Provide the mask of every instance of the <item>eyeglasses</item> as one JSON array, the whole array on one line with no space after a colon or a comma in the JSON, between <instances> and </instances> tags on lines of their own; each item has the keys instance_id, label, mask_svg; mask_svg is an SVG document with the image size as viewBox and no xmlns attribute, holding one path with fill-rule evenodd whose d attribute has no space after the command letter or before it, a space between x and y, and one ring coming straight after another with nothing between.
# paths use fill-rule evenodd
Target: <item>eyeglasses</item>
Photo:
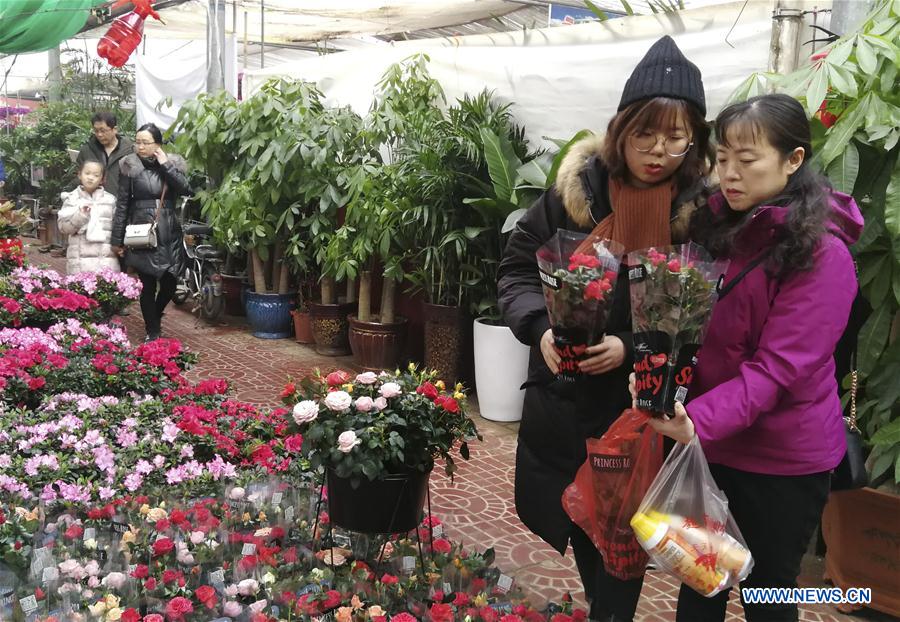
<instances>
[{"instance_id":1,"label":"eyeglasses","mask_svg":"<svg viewBox=\"0 0 900 622\"><path fill-rule=\"evenodd\" d=\"M629 143L632 148L639 152L644 153L651 152L659 142L662 137L663 148L668 155L672 157L684 157L694 144L688 137L666 136L650 132L641 132L629 135Z\"/></svg>"},{"instance_id":2,"label":"eyeglasses","mask_svg":"<svg viewBox=\"0 0 900 622\"><path fill-rule=\"evenodd\" d=\"M134 141L134 145L137 146L152 146L157 144L156 142L138 141Z\"/></svg>"}]
</instances>

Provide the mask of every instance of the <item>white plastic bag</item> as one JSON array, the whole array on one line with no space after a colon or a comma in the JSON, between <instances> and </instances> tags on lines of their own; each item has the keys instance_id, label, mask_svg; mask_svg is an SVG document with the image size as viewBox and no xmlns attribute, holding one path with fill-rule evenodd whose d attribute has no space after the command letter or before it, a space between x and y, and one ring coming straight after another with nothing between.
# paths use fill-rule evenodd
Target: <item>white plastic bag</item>
<instances>
[{"instance_id":1,"label":"white plastic bag","mask_svg":"<svg viewBox=\"0 0 900 622\"><path fill-rule=\"evenodd\" d=\"M696 435L688 444L678 444L666 460L631 521L637 538L655 564L704 596L711 597L723 590L737 585L749 575L753 566L752 556L728 508L727 498L715 483Z\"/></svg>"}]
</instances>

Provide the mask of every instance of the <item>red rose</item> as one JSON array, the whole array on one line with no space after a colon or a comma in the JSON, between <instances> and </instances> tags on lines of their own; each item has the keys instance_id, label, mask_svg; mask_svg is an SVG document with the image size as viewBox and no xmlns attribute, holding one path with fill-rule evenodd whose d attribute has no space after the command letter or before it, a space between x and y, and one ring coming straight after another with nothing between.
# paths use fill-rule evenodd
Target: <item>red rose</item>
<instances>
[{"instance_id":1,"label":"red rose","mask_svg":"<svg viewBox=\"0 0 900 622\"><path fill-rule=\"evenodd\" d=\"M149 575L149 569L147 565L139 564L131 574L132 577L139 579L146 579Z\"/></svg>"},{"instance_id":2,"label":"red rose","mask_svg":"<svg viewBox=\"0 0 900 622\"><path fill-rule=\"evenodd\" d=\"M155 590L157 586L157 582L155 578L151 577L145 581L144 586L146 591L151 591Z\"/></svg>"},{"instance_id":3,"label":"red rose","mask_svg":"<svg viewBox=\"0 0 900 622\"><path fill-rule=\"evenodd\" d=\"M429 611L429 615L432 622L452 622L454 616L452 607L448 604L437 603L432 605Z\"/></svg>"},{"instance_id":4,"label":"red rose","mask_svg":"<svg viewBox=\"0 0 900 622\"><path fill-rule=\"evenodd\" d=\"M604 295L611 287L608 281L602 279L598 279L589 282L584 291L583 298L586 300L602 300Z\"/></svg>"},{"instance_id":5,"label":"red rose","mask_svg":"<svg viewBox=\"0 0 900 622\"><path fill-rule=\"evenodd\" d=\"M582 609L574 609L572 616L574 622L585 622L587 619L587 612Z\"/></svg>"},{"instance_id":6,"label":"red rose","mask_svg":"<svg viewBox=\"0 0 900 622\"><path fill-rule=\"evenodd\" d=\"M155 527L157 531L161 532L165 531L169 529L171 525L169 520L165 519L160 519L162 520L157 521Z\"/></svg>"},{"instance_id":7,"label":"red rose","mask_svg":"<svg viewBox=\"0 0 900 622\"><path fill-rule=\"evenodd\" d=\"M447 554L451 552L452 548L450 543L447 539L440 538L433 541L433 550L438 553L443 554Z\"/></svg>"},{"instance_id":8,"label":"red rose","mask_svg":"<svg viewBox=\"0 0 900 622\"><path fill-rule=\"evenodd\" d=\"M418 622L414 616L407 612L402 612L391 616L391 622Z\"/></svg>"},{"instance_id":9,"label":"red rose","mask_svg":"<svg viewBox=\"0 0 900 622\"><path fill-rule=\"evenodd\" d=\"M517 615L509 614L501 617L499 622L522 622L522 618Z\"/></svg>"},{"instance_id":10,"label":"red rose","mask_svg":"<svg viewBox=\"0 0 900 622\"><path fill-rule=\"evenodd\" d=\"M165 622L163 616L159 614L149 614L143 618L143 622Z\"/></svg>"},{"instance_id":11,"label":"red rose","mask_svg":"<svg viewBox=\"0 0 900 622\"><path fill-rule=\"evenodd\" d=\"M162 580L165 585L172 583L178 582L182 575L181 571L173 570L165 570L163 573Z\"/></svg>"},{"instance_id":12,"label":"red rose","mask_svg":"<svg viewBox=\"0 0 900 622\"><path fill-rule=\"evenodd\" d=\"M191 601L183 597L175 597L168 602L166 606L166 615L171 621L183 620L186 615L193 612L193 607Z\"/></svg>"},{"instance_id":13,"label":"red rose","mask_svg":"<svg viewBox=\"0 0 900 622\"><path fill-rule=\"evenodd\" d=\"M399 580L395 575L385 574L381 577L380 582L385 585L394 585L399 583Z\"/></svg>"},{"instance_id":14,"label":"red rose","mask_svg":"<svg viewBox=\"0 0 900 622\"><path fill-rule=\"evenodd\" d=\"M550 622L573 622L573 618L567 614L557 613L551 617Z\"/></svg>"},{"instance_id":15,"label":"red rose","mask_svg":"<svg viewBox=\"0 0 900 622\"><path fill-rule=\"evenodd\" d=\"M457 400L451 397L446 397L442 400L441 405L443 409L451 413L458 413L460 410Z\"/></svg>"},{"instance_id":16,"label":"red rose","mask_svg":"<svg viewBox=\"0 0 900 622\"><path fill-rule=\"evenodd\" d=\"M39 587L36 587L34 593L36 599L38 600L42 600L44 599L46 595L43 590Z\"/></svg>"},{"instance_id":17,"label":"red rose","mask_svg":"<svg viewBox=\"0 0 900 622\"><path fill-rule=\"evenodd\" d=\"M469 595L464 592L458 592L453 602L457 607L464 607L468 605L470 601Z\"/></svg>"},{"instance_id":18,"label":"red rose","mask_svg":"<svg viewBox=\"0 0 900 622\"><path fill-rule=\"evenodd\" d=\"M215 589L207 585L203 585L195 590L194 595L201 603L209 609L214 609L218 601Z\"/></svg>"},{"instance_id":19,"label":"red rose","mask_svg":"<svg viewBox=\"0 0 900 622\"><path fill-rule=\"evenodd\" d=\"M426 381L426 382L416 389L416 393L422 394L427 398L433 401L436 399L439 393L436 387L430 382Z\"/></svg>"},{"instance_id":20,"label":"red rose","mask_svg":"<svg viewBox=\"0 0 900 622\"><path fill-rule=\"evenodd\" d=\"M174 543L171 539L167 538L162 538L153 543L153 553L155 557L161 556L166 554L170 552L174 549Z\"/></svg>"},{"instance_id":21,"label":"red rose","mask_svg":"<svg viewBox=\"0 0 900 622\"><path fill-rule=\"evenodd\" d=\"M580 267L591 269L598 267L601 262L597 257L584 254L576 253L571 256L568 270L572 272L576 270Z\"/></svg>"},{"instance_id":22,"label":"red rose","mask_svg":"<svg viewBox=\"0 0 900 622\"><path fill-rule=\"evenodd\" d=\"M326 383L331 387L339 386L347 383L350 379L350 375L346 372L341 370L337 370L327 375L326 379Z\"/></svg>"},{"instance_id":23,"label":"red rose","mask_svg":"<svg viewBox=\"0 0 900 622\"><path fill-rule=\"evenodd\" d=\"M81 537L84 533L84 529L78 524L72 524L67 529L64 534L67 539L73 540Z\"/></svg>"},{"instance_id":24,"label":"red rose","mask_svg":"<svg viewBox=\"0 0 900 622\"><path fill-rule=\"evenodd\" d=\"M285 386L283 390L279 396L283 399L290 397L296 392L296 385L292 382L288 382Z\"/></svg>"},{"instance_id":25,"label":"red rose","mask_svg":"<svg viewBox=\"0 0 900 622\"><path fill-rule=\"evenodd\" d=\"M186 521L186 516L183 510L173 510L169 517L170 521L176 525L180 525Z\"/></svg>"},{"instance_id":26,"label":"red rose","mask_svg":"<svg viewBox=\"0 0 900 622\"><path fill-rule=\"evenodd\" d=\"M480 617L486 622L496 622L498 615L496 611L492 608L488 606L484 606L479 611Z\"/></svg>"},{"instance_id":27,"label":"red rose","mask_svg":"<svg viewBox=\"0 0 900 622\"><path fill-rule=\"evenodd\" d=\"M302 434L295 434L285 438L285 448L288 452L295 453L299 452L301 450L303 442L303 438Z\"/></svg>"},{"instance_id":28,"label":"red rose","mask_svg":"<svg viewBox=\"0 0 900 622\"><path fill-rule=\"evenodd\" d=\"M670 271L676 273L681 271L681 265L679 259L673 259L668 262L667 266Z\"/></svg>"},{"instance_id":29,"label":"red rose","mask_svg":"<svg viewBox=\"0 0 900 622\"><path fill-rule=\"evenodd\" d=\"M141 618L140 614L133 608L129 608L122 612L121 619L120 617L121 622L140 622Z\"/></svg>"},{"instance_id":30,"label":"red rose","mask_svg":"<svg viewBox=\"0 0 900 622\"><path fill-rule=\"evenodd\" d=\"M339 591L333 590L329 590L326 594L326 598L322 606L324 610L332 609L338 606L341 602L341 595Z\"/></svg>"}]
</instances>

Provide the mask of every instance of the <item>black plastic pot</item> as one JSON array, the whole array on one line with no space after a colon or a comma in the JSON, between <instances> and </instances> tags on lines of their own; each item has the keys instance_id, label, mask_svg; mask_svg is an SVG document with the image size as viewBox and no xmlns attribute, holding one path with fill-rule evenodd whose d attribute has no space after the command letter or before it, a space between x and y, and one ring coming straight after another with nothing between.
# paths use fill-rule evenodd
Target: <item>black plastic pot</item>
<instances>
[{"instance_id":1,"label":"black plastic pot","mask_svg":"<svg viewBox=\"0 0 900 622\"><path fill-rule=\"evenodd\" d=\"M334 524L352 531L370 534L382 534L403 533L416 528L421 519L431 471L390 475L383 479L375 480L362 479L358 487L353 489L350 479L337 476L330 468L327 473L329 517Z\"/></svg>"}]
</instances>

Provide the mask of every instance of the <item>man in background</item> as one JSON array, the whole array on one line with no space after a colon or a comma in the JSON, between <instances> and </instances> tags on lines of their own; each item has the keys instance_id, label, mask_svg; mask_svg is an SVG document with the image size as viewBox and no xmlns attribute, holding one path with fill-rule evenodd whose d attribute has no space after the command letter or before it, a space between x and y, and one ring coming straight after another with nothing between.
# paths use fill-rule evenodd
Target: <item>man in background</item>
<instances>
[{"instance_id":1,"label":"man in background","mask_svg":"<svg viewBox=\"0 0 900 622\"><path fill-rule=\"evenodd\" d=\"M105 181L103 185L104 189L114 195L118 196L119 176L119 162L126 156L133 153L133 144L130 139L117 133L117 120L114 114L107 112L97 112L91 117L92 129L92 135L81 148L76 159L76 164L79 168L84 160L94 160L104 164L106 171Z\"/></svg>"}]
</instances>

